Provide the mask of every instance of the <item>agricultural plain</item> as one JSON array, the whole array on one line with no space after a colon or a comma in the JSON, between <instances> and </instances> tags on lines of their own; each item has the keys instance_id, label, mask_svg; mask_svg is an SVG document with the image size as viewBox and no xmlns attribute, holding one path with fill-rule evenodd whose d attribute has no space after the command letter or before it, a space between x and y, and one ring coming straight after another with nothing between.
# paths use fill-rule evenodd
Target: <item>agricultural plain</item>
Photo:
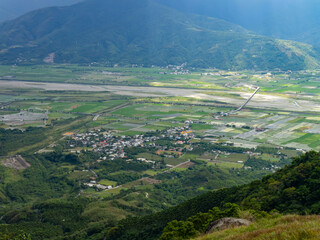
<instances>
[{"instance_id":1,"label":"agricultural plain","mask_svg":"<svg viewBox=\"0 0 320 240\"><path fill-rule=\"evenodd\" d=\"M191 120L202 123L194 123L192 127L196 136L208 141L229 142L238 146L253 147L266 144L281 147L287 147L306 150L314 149L319 150L318 140L320 131L319 118L319 78L320 73L316 71L290 72L228 72L211 69L207 70L187 69L183 66L162 68L109 68L93 66L57 65L55 66L35 66L31 67L1 66L0 81L1 90L0 101L2 102L1 113L3 120L1 125L10 126L10 114L26 111L38 113L48 114L48 121L44 122L49 125L52 120L72 118L83 115L93 116L100 115L96 120L87 123L89 127L105 127L116 130L124 134L137 134L150 131L161 130L181 124L186 120ZM230 116L220 117L218 113L227 112L238 107L253 91L258 86L262 89L242 111ZM22 117L20 125L35 126L35 121L25 121ZM35 118L41 124L42 114Z\"/></svg>"},{"instance_id":2,"label":"agricultural plain","mask_svg":"<svg viewBox=\"0 0 320 240\"><path fill-rule=\"evenodd\" d=\"M52 199L84 198L91 200L83 214L92 222L118 220L130 216L139 216L155 212L180 203L206 191L243 184L273 172L291 162L291 158L311 149L320 150L319 78L320 72L314 71L292 72L255 72L249 71L235 72L221 71L214 69L195 69L184 66L169 66L165 68L115 67L64 65L43 65L39 66L0 66L0 113L1 161L7 163L15 155L21 156L30 166L25 171L1 166L0 171L4 180L0 185L0 196L3 202L1 211L5 214L13 209L31 207L37 202ZM262 88L241 111L235 112L258 87ZM50 179L56 179L52 185Z\"/></svg>"}]
</instances>

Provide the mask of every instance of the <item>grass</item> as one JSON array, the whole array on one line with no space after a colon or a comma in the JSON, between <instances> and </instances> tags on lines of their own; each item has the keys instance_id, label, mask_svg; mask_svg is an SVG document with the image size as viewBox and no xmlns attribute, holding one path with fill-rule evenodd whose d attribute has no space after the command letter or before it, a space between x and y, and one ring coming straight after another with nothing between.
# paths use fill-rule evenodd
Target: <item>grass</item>
<instances>
[{"instance_id":1,"label":"grass","mask_svg":"<svg viewBox=\"0 0 320 240\"><path fill-rule=\"evenodd\" d=\"M101 184L107 186L113 186L113 187L117 186L117 182L104 179L100 181L99 180L99 184Z\"/></svg>"},{"instance_id":2,"label":"grass","mask_svg":"<svg viewBox=\"0 0 320 240\"><path fill-rule=\"evenodd\" d=\"M220 161L222 162L210 162L207 164L212 165L213 165L224 168L242 168L243 166L243 164L237 163L226 162Z\"/></svg>"},{"instance_id":3,"label":"grass","mask_svg":"<svg viewBox=\"0 0 320 240\"><path fill-rule=\"evenodd\" d=\"M139 153L137 156L137 158L144 158L148 160L161 161L162 157L159 156L151 153L147 153L147 152L145 153Z\"/></svg>"},{"instance_id":4,"label":"grass","mask_svg":"<svg viewBox=\"0 0 320 240\"><path fill-rule=\"evenodd\" d=\"M23 179L20 173L21 171L14 169L10 168L6 168L4 179L4 184L15 182Z\"/></svg>"},{"instance_id":5,"label":"grass","mask_svg":"<svg viewBox=\"0 0 320 240\"><path fill-rule=\"evenodd\" d=\"M142 173L145 174L146 174L150 176L154 176L158 174L158 172L153 170L147 170Z\"/></svg>"},{"instance_id":6,"label":"grass","mask_svg":"<svg viewBox=\"0 0 320 240\"><path fill-rule=\"evenodd\" d=\"M220 154L216 160L221 161L236 162L241 161L245 162L246 161L248 157L244 154L235 153L228 155L226 155L228 156Z\"/></svg>"},{"instance_id":7,"label":"grass","mask_svg":"<svg viewBox=\"0 0 320 240\"><path fill-rule=\"evenodd\" d=\"M57 113L51 113L48 115L50 119L58 118L59 119L63 118L65 119L73 117L74 117L76 116L71 114Z\"/></svg>"},{"instance_id":8,"label":"grass","mask_svg":"<svg viewBox=\"0 0 320 240\"><path fill-rule=\"evenodd\" d=\"M279 158L277 158L272 155L268 154L264 154L266 153L262 154L261 158L264 160L265 160L273 162L277 162L281 159Z\"/></svg>"},{"instance_id":9,"label":"grass","mask_svg":"<svg viewBox=\"0 0 320 240\"><path fill-rule=\"evenodd\" d=\"M45 140L37 142L33 144L25 146L12 152L8 153L8 155L14 155L18 153L27 152L32 152L46 147L56 141L62 138L62 134L66 132L73 132L80 129L84 127L84 123L88 122L90 118L86 117L80 117L82 118L78 118L71 122L61 123L58 124L52 128L48 128L46 131L46 135L48 136Z\"/></svg>"},{"instance_id":10,"label":"grass","mask_svg":"<svg viewBox=\"0 0 320 240\"><path fill-rule=\"evenodd\" d=\"M146 130L148 131L150 131L163 130L167 128L167 127L155 125L148 125L144 127L141 128Z\"/></svg>"},{"instance_id":11,"label":"grass","mask_svg":"<svg viewBox=\"0 0 320 240\"><path fill-rule=\"evenodd\" d=\"M74 113L87 113L89 114L97 112L104 110L108 108L114 107L123 103L125 102L122 100L110 100L112 101L98 102L75 102L77 101L71 102L56 102L52 103L49 105L50 111L64 111Z\"/></svg>"},{"instance_id":12,"label":"grass","mask_svg":"<svg viewBox=\"0 0 320 240\"><path fill-rule=\"evenodd\" d=\"M83 180L83 181L89 179L89 177L93 177L94 176L93 173L89 172L78 171L74 171L70 173L68 178L72 180L78 180L76 181Z\"/></svg>"},{"instance_id":13,"label":"grass","mask_svg":"<svg viewBox=\"0 0 320 240\"><path fill-rule=\"evenodd\" d=\"M100 102L85 103L85 104L79 107L74 109L72 112L90 113L98 112L108 108L111 108L124 103L126 101L120 100L111 100L113 101L108 101L100 103Z\"/></svg>"},{"instance_id":14,"label":"grass","mask_svg":"<svg viewBox=\"0 0 320 240\"><path fill-rule=\"evenodd\" d=\"M183 172L187 170L187 168L175 168L170 171L179 172Z\"/></svg>"},{"instance_id":15,"label":"grass","mask_svg":"<svg viewBox=\"0 0 320 240\"><path fill-rule=\"evenodd\" d=\"M142 131L124 131L126 132L122 132L122 133L118 135L123 135L132 136L139 135L145 133Z\"/></svg>"},{"instance_id":16,"label":"grass","mask_svg":"<svg viewBox=\"0 0 320 240\"><path fill-rule=\"evenodd\" d=\"M298 138L287 142L288 143L294 142L299 143L306 144L310 146L311 148L315 148L319 146L320 136L319 134L316 134L308 133L306 134L302 134L304 135Z\"/></svg>"},{"instance_id":17,"label":"grass","mask_svg":"<svg viewBox=\"0 0 320 240\"><path fill-rule=\"evenodd\" d=\"M192 124L191 126L193 130L206 130L214 128L211 126L213 125L199 124Z\"/></svg>"},{"instance_id":18,"label":"grass","mask_svg":"<svg viewBox=\"0 0 320 240\"><path fill-rule=\"evenodd\" d=\"M122 188L115 188L105 191L100 192L99 195L102 197L110 196L111 195L115 195L120 193L121 189L124 189Z\"/></svg>"},{"instance_id":19,"label":"grass","mask_svg":"<svg viewBox=\"0 0 320 240\"><path fill-rule=\"evenodd\" d=\"M188 154L184 154L180 159L183 159L184 161L189 160L195 160L200 156L196 154L192 154L186 153Z\"/></svg>"},{"instance_id":20,"label":"grass","mask_svg":"<svg viewBox=\"0 0 320 240\"><path fill-rule=\"evenodd\" d=\"M126 217L128 214L126 211L116 207L109 201L103 201L97 202L97 201L89 204L85 209L83 213L83 217L92 221L99 221L99 220L108 218L111 219L118 221Z\"/></svg>"},{"instance_id":21,"label":"grass","mask_svg":"<svg viewBox=\"0 0 320 240\"><path fill-rule=\"evenodd\" d=\"M185 159L179 158L165 158L164 162L167 164L176 166L177 165L182 163L186 161Z\"/></svg>"},{"instance_id":22,"label":"grass","mask_svg":"<svg viewBox=\"0 0 320 240\"><path fill-rule=\"evenodd\" d=\"M218 231L211 234L207 235L197 238L197 240L265 240L302 240L306 239L313 240L320 239L320 216L306 216L288 215L284 216L275 218L265 218L258 221L249 226L230 229L222 231Z\"/></svg>"}]
</instances>

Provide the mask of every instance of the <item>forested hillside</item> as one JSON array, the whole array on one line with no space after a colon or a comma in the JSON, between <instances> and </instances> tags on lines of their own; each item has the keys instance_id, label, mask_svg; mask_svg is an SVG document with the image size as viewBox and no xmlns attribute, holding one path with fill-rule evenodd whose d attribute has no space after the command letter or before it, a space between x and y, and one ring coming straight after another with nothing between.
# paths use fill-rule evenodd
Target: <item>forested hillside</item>
<instances>
[{"instance_id":1,"label":"forested hillside","mask_svg":"<svg viewBox=\"0 0 320 240\"><path fill-rule=\"evenodd\" d=\"M293 1L291 0L223 0L225 1L217 0L156 0L159 2L184 12L193 13L213 17L220 18L242 26L256 33L277 38L286 39L301 40L300 36L310 31L320 25L318 14L320 7L320 3L316 0ZM305 38L305 42L310 43L310 38Z\"/></svg>"},{"instance_id":2,"label":"forested hillside","mask_svg":"<svg viewBox=\"0 0 320 240\"><path fill-rule=\"evenodd\" d=\"M2 0L0 3L0 22L16 18L17 17L30 11L46 7L55 6L63 6L72 4L78 2L80 2L80 0L44 0L46 1L40 0L27 0L29 1L23 0Z\"/></svg>"},{"instance_id":3,"label":"forested hillside","mask_svg":"<svg viewBox=\"0 0 320 240\"><path fill-rule=\"evenodd\" d=\"M112 65L116 64L123 65L139 64L145 66L157 65L162 66L187 64L194 67L214 67L220 69L272 69L293 70L314 68L319 66L319 53L310 45L294 42L279 40L252 34L238 25L220 19L183 13L149 0L134 1L130 0L90 0L69 7L49 8L32 12L12 21L6 22L0 25L0 63L27 63L27 64L44 62L51 63L88 63L97 62Z\"/></svg>"},{"instance_id":4,"label":"forested hillside","mask_svg":"<svg viewBox=\"0 0 320 240\"><path fill-rule=\"evenodd\" d=\"M222 207L227 203L237 203L243 209L248 209L256 211L264 211L268 212L275 211L286 214L290 213L307 214L320 214L319 196L320 192L318 186L320 179L320 153L312 151L300 157L295 158L292 164L273 174L267 176L262 179L243 186L223 189L207 193L178 206L150 216L139 218L132 218L124 220L109 232L108 239L157 239L166 225L173 220L185 220L201 212L205 213L215 207Z\"/></svg>"}]
</instances>

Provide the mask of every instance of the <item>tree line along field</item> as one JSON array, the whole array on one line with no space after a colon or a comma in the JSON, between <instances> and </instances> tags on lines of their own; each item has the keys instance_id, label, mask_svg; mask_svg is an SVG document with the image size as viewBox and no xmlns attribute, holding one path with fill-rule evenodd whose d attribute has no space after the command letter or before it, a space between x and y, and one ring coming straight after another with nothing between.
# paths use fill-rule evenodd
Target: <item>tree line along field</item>
<instances>
[{"instance_id":1,"label":"tree line along field","mask_svg":"<svg viewBox=\"0 0 320 240\"><path fill-rule=\"evenodd\" d=\"M0 175L3 180L0 184L1 213L6 216L3 221L13 222L12 226L0 225L0 229L8 228L13 231L18 228L27 231L31 224L38 227L35 240L44 234L49 237L53 234L36 224L19 217L27 214L34 219L37 213L32 209L38 209L50 215L50 209L61 206L76 209L72 225L63 223L64 215L48 223L48 227L62 225L71 232L60 232L67 235L80 229L76 225L85 219L92 224L87 230L93 232L114 224L127 216L141 216L173 206L206 191L243 184L273 172L289 163L291 158L311 149L319 150L320 127L318 113L307 109L296 111L278 108L250 105L241 111L227 116L220 114L237 108L251 90L244 85L258 84L263 90L261 95L278 96L301 103L312 96L312 102L317 103L318 96L313 84L316 80L317 72L290 73L266 73L234 72L230 73L213 70L195 71L188 75L158 74L166 69L150 68L113 68L70 66L50 66L16 67L1 66L5 77L15 71L21 80L74 82L106 84L112 76L112 84L129 84L121 80L123 74L131 84L151 85L154 80L161 81L164 86L178 87L182 78L188 84L184 87L201 89L208 83L212 88L206 93L214 98L208 99L196 95L175 96L157 93L157 88L153 87L150 95L123 94L106 91L102 92L42 90L34 88L0 88L0 117L25 111L32 113L48 113L48 119L30 123L26 121L17 126L0 120L0 156L5 157L21 153L32 166L24 171L0 167ZM158 137L158 139L130 148L124 148L128 158L117 158L111 160L91 145L77 145L74 139L77 135L95 134L101 132L111 133L113 141L130 141L140 136ZM279 92L285 88L284 82L291 78L293 84L301 79L308 77L300 92ZM113 186L109 191L83 185L92 181L103 186ZM69 198L79 198L79 202L70 204ZM151 160L156 163L149 163L137 159ZM224 97L234 100L223 102ZM39 70L39 78L33 78ZM49 78L41 79L41 73ZM165 70L174 73L174 69ZM85 77L91 75L91 80ZM95 142L100 145L100 139Z\"/></svg>"}]
</instances>

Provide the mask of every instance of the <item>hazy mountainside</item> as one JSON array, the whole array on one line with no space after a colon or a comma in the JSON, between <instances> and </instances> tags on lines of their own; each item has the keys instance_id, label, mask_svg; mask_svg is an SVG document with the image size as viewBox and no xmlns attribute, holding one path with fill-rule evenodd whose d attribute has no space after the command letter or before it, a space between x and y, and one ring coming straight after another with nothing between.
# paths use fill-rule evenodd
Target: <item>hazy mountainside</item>
<instances>
[{"instance_id":1,"label":"hazy mountainside","mask_svg":"<svg viewBox=\"0 0 320 240\"><path fill-rule=\"evenodd\" d=\"M320 9L320 3L316 0L254 0L194 0L156 0L159 2L184 12L193 13L220 18L240 25L259 34L285 39L302 40L299 36L320 25L320 20L318 16ZM309 43L308 39L305 39L307 43Z\"/></svg>"},{"instance_id":2,"label":"hazy mountainside","mask_svg":"<svg viewBox=\"0 0 320 240\"><path fill-rule=\"evenodd\" d=\"M312 45L319 47L320 45L320 26L311 29L303 33L296 37L297 40L303 42L305 42Z\"/></svg>"},{"instance_id":3,"label":"hazy mountainside","mask_svg":"<svg viewBox=\"0 0 320 240\"><path fill-rule=\"evenodd\" d=\"M320 180L320 153L316 152L310 152L300 157L295 158L292 164L273 174L267 176L260 180L255 181L247 185L225 189L207 193L178 206L150 216L123 220L116 228L109 232L109 239L155 239L159 237L163 229L169 222L174 220L183 221L201 212L205 213L214 207L222 207L227 203L238 203L244 210L249 209L255 211L265 211L269 212L275 210L281 213L320 214L320 203L319 201L320 191L318 187Z\"/></svg>"},{"instance_id":4,"label":"hazy mountainside","mask_svg":"<svg viewBox=\"0 0 320 240\"><path fill-rule=\"evenodd\" d=\"M219 19L182 13L148 0L135 1L131 0L90 0L68 7L61 7L47 8L32 12L12 21L6 22L0 25L0 63L24 63L41 62L46 58L51 62L64 62L81 63L100 62L112 64L133 64L156 65L181 64L187 62L190 66L203 67L214 67L222 69L289 69L293 70L317 67L319 63L319 53L309 45L294 42L282 41L255 35L237 25Z\"/></svg>"},{"instance_id":5,"label":"hazy mountainside","mask_svg":"<svg viewBox=\"0 0 320 240\"><path fill-rule=\"evenodd\" d=\"M320 3L316 0L297 0L295 1L289 0L227 0L223 1L217 0L156 0L159 2L182 11L186 12L199 14L223 19L240 25L257 33L278 38L300 40L299 35L307 33L320 24L318 13L320 9ZM83 1L81 0L2 0L0 3L0 21L3 21L15 18L30 11L45 7L56 6L64 6ZM311 41L304 41L308 43Z\"/></svg>"},{"instance_id":6,"label":"hazy mountainside","mask_svg":"<svg viewBox=\"0 0 320 240\"><path fill-rule=\"evenodd\" d=\"M1 0L0 3L0 22L3 21L15 18L21 15L33 10L51 6L63 6L72 4L78 2L80 2L80 0Z\"/></svg>"}]
</instances>

